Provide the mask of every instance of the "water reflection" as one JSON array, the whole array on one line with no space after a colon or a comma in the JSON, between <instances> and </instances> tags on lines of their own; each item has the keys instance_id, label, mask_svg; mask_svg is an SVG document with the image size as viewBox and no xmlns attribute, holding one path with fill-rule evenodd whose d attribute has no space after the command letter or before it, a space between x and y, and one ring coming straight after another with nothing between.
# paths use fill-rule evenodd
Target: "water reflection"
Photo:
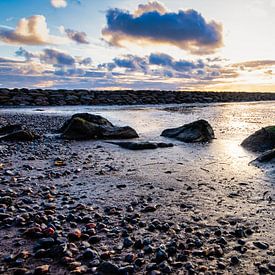
<instances>
[{"instance_id":1,"label":"water reflection","mask_svg":"<svg viewBox=\"0 0 275 275\"><path fill-rule=\"evenodd\" d=\"M114 148L114 152L118 151L119 153L142 166L145 158L149 165L157 159L161 159L168 169L178 169L179 175L181 170L175 163L184 163L190 166L190 169L183 169L184 174L188 171L193 177L198 178L208 177L214 174L226 177L232 177L237 176L243 180L248 180L252 177L261 177L261 170L247 164L256 156L245 150L239 145L245 137L262 127L274 124L275 118L275 113L274 102L260 102L256 103L238 103L205 105L207 104L189 106L185 105L179 106L171 106L167 111L167 106L131 107L123 106L118 107L112 106L108 107L78 106L54 107L43 107L42 109L34 108L1 109L0 114L6 112L53 115L69 115L79 112L90 112L101 115L119 125L129 125L137 130L143 140L160 141L167 140L159 135L166 128L177 127L198 119L207 119L213 127L217 138L211 143L206 145L194 144L184 144L177 141L172 141L177 145L173 148L154 151L139 152L131 153L122 149ZM274 173L269 175L274 177Z\"/></svg>"}]
</instances>

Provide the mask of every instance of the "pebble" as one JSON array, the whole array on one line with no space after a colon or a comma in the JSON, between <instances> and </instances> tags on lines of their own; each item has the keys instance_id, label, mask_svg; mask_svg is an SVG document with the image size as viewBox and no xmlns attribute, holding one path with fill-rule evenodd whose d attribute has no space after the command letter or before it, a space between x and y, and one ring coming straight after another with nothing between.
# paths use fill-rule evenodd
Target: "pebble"
<instances>
[{"instance_id":1,"label":"pebble","mask_svg":"<svg viewBox=\"0 0 275 275\"><path fill-rule=\"evenodd\" d=\"M47 274L49 271L49 265L43 265L36 267L34 271L34 275L40 275Z\"/></svg>"},{"instance_id":2,"label":"pebble","mask_svg":"<svg viewBox=\"0 0 275 275\"><path fill-rule=\"evenodd\" d=\"M269 248L269 244L262 242L258 241L254 241L256 242L253 242L254 246L260 249L265 250Z\"/></svg>"}]
</instances>

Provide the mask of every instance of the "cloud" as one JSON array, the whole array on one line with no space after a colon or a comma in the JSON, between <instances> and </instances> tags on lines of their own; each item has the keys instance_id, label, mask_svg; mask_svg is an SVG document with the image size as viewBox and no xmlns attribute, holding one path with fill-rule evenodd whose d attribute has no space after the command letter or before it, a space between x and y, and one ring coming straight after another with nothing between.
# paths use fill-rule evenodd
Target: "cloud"
<instances>
[{"instance_id":1,"label":"cloud","mask_svg":"<svg viewBox=\"0 0 275 275\"><path fill-rule=\"evenodd\" d=\"M92 63L92 59L90 57L86 57L88 58L85 58L79 61L79 64L85 66L90 66Z\"/></svg>"},{"instance_id":2,"label":"cloud","mask_svg":"<svg viewBox=\"0 0 275 275\"><path fill-rule=\"evenodd\" d=\"M254 61L249 61L238 63L233 64L232 67L238 67L243 70L248 69L252 70L256 70L263 69L268 67L275 66L275 60L252 60Z\"/></svg>"},{"instance_id":3,"label":"cloud","mask_svg":"<svg viewBox=\"0 0 275 275\"><path fill-rule=\"evenodd\" d=\"M137 9L134 13L134 14L136 17L140 16L145 13L156 11L160 14L165 14L167 12L167 8L161 3L157 1L150 1L146 4L140 4Z\"/></svg>"},{"instance_id":4,"label":"cloud","mask_svg":"<svg viewBox=\"0 0 275 275\"><path fill-rule=\"evenodd\" d=\"M24 57L25 59L25 60L29 61L36 56L32 53L26 50L22 47L21 47L15 52L16 56Z\"/></svg>"},{"instance_id":5,"label":"cloud","mask_svg":"<svg viewBox=\"0 0 275 275\"><path fill-rule=\"evenodd\" d=\"M169 44L188 51L194 54L209 54L214 52L222 46L222 26L218 23L214 21L207 22L201 14L194 10L189 10L185 11L179 10L177 13L173 12L160 12L157 8L153 9L154 1L146 5L140 6L138 16L127 11L119 9L109 9L106 15L107 25L102 31L103 38L112 45L120 47L125 46L125 42L132 42L144 45L145 43L154 44Z\"/></svg>"},{"instance_id":6,"label":"cloud","mask_svg":"<svg viewBox=\"0 0 275 275\"><path fill-rule=\"evenodd\" d=\"M64 30L65 32L68 37L69 38L79 44L89 44L89 41L87 39L87 34L85 32L81 32L70 29L66 29Z\"/></svg>"},{"instance_id":7,"label":"cloud","mask_svg":"<svg viewBox=\"0 0 275 275\"><path fill-rule=\"evenodd\" d=\"M47 26L46 18L42 15L36 15L29 17L20 19L15 29L11 29L0 27L0 40L6 43L13 44L38 45L42 45L60 43L61 39L57 37L50 35L49 30Z\"/></svg>"},{"instance_id":8,"label":"cloud","mask_svg":"<svg viewBox=\"0 0 275 275\"><path fill-rule=\"evenodd\" d=\"M63 8L67 7L67 1L65 0L51 0L51 5L55 8Z\"/></svg>"},{"instance_id":9,"label":"cloud","mask_svg":"<svg viewBox=\"0 0 275 275\"><path fill-rule=\"evenodd\" d=\"M152 65L156 65L169 67L177 71L185 72L189 71L193 69L200 69L204 68L205 65L202 60L198 60L197 62L193 62L184 60L180 60L176 61L170 56L166 54L160 54L151 54L149 57L149 63Z\"/></svg>"},{"instance_id":10,"label":"cloud","mask_svg":"<svg viewBox=\"0 0 275 275\"><path fill-rule=\"evenodd\" d=\"M51 64L55 66L56 67L70 66L74 66L76 62L75 58L68 54L54 49L44 49L42 54L40 54L40 60L42 63Z\"/></svg>"}]
</instances>

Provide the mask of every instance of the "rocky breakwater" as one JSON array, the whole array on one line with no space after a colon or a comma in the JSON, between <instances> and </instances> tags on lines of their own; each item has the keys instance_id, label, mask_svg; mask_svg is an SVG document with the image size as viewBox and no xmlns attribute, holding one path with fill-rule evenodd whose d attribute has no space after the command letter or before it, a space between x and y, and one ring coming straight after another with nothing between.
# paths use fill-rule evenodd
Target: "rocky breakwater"
<instances>
[{"instance_id":1,"label":"rocky breakwater","mask_svg":"<svg viewBox=\"0 0 275 275\"><path fill-rule=\"evenodd\" d=\"M127 105L162 104L198 103L221 102L231 102L275 100L275 93L257 93L235 92L197 92L175 91L152 91L144 90L140 91L126 90L117 91L73 90L65 90L17 89L0 89L0 106L50 106L73 105Z\"/></svg>"}]
</instances>

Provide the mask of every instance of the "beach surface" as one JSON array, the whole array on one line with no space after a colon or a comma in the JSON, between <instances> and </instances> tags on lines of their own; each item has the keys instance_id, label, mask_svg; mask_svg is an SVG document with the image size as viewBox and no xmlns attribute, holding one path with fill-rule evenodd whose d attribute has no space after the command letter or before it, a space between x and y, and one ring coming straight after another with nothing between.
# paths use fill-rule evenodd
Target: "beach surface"
<instances>
[{"instance_id":1,"label":"beach surface","mask_svg":"<svg viewBox=\"0 0 275 275\"><path fill-rule=\"evenodd\" d=\"M259 155L247 151L240 146L242 140L260 128L274 124L275 118L274 101L266 102L134 106L84 106L0 108L0 124L20 123L44 136L39 140L28 143L0 143L1 164L0 175L0 226L0 251L1 265L0 270L4 275L25 270L23 274L40 274L38 267L47 266L50 274L162 274L275 274L275 162L257 166L249 163ZM129 125L139 133L141 141L172 142L174 147L140 151L130 151L104 141L66 141L58 139L55 132L72 114L86 112L102 115L118 126ZM198 119L205 119L212 125L217 139L205 144L189 144L159 136L164 129L177 127ZM63 165L56 165L57 159Z\"/></svg>"}]
</instances>

